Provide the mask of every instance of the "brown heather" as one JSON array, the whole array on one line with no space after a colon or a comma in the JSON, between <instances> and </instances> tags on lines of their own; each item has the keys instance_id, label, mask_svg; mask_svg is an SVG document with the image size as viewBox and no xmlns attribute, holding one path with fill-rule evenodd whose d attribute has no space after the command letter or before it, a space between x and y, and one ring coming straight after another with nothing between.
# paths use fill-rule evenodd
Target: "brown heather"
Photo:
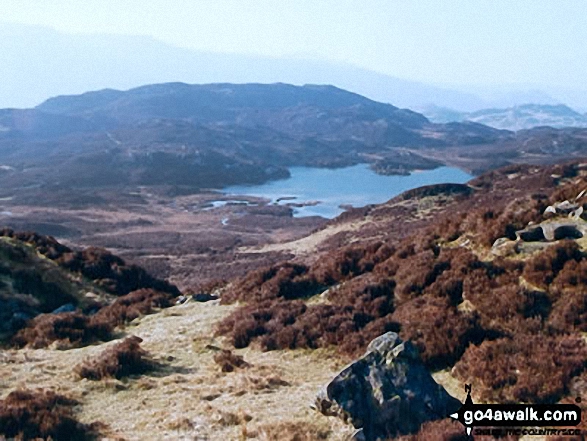
<instances>
[{"instance_id":1,"label":"brown heather","mask_svg":"<svg viewBox=\"0 0 587 441\"><path fill-rule=\"evenodd\" d=\"M246 303L218 325L218 333L228 335L236 347L246 347L254 341L266 350L336 346L342 354L351 357L361 353L372 338L389 330L399 331L402 338L412 340L420 350L424 361L432 369L451 367L460 380L475 383L477 393L487 400L538 402L556 402L569 393L569 382L586 369L587 345L577 332L587 330L587 258L574 241L562 241L528 256L486 258L495 239L502 237L515 238L515 231L523 228L531 221L540 221L544 209L555 197L575 195L587 186L584 175L580 176L576 165L551 167L513 166L487 174L472 181L473 193L459 195L458 209L445 210L427 227L418 229L404 239L367 240L361 245L337 246L324 252L312 264L285 262L250 274L232 284L223 295L223 302L242 301ZM317 300L305 301L326 290ZM346 216L350 219L359 214L351 213Z\"/></svg>"},{"instance_id":2,"label":"brown heather","mask_svg":"<svg viewBox=\"0 0 587 441\"><path fill-rule=\"evenodd\" d=\"M417 434L411 435L407 435L396 438L395 441L472 441L491 441L497 439L493 436L475 435L469 437L466 433L462 424L451 419L444 419L425 423ZM498 439L505 441L514 441L519 438L515 436L507 436Z\"/></svg>"},{"instance_id":3,"label":"brown heather","mask_svg":"<svg viewBox=\"0 0 587 441\"><path fill-rule=\"evenodd\" d=\"M140 347L140 343L144 340L136 336L131 336L103 351L99 356L94 359L89 359L74 368L74 372L82 378L93 380L100 380L104 378L115 378L120 379L127 376L141 374L155 368L155 363L148 358L148 353Z\"/></svg>"},{"instance_id":4,"label":"brown heather","mask_svg":"<svg viewBox=\"0 0 587 441\"><path fill-rule=\"evenodd\" d=\"M45 390L18 390L10 393L4 400L0 400L0 438L5 437L12 439L36 439L75 440L80 441L98 439L98 430L101 425L96 423L89 425L78 422L73 415L72 407L79 404L76 400Z\"/></svg>"},{"instance_id":5,"label":"brown heather","mask_svg":"<svg viewBox=\"0 0 587 441\"><path fill-rule=\"evenodd\" d=\"M80 312L74 312L55 314L42 314L29 321L28 325L17 332L12 338L11 343L17 347L29 346L35 348L47 347L53 342L58 341L69 346L83 346L98 341L106 341L112 338L114 328L125 324L140 316L149 314L160 308L168 307L174 304L174 298L171 294L147 289L142 289L118 298L111 304L103 307L94 315L86 315Z\"/></svg>"},{"instance_id":6,"label":"brown heather","mask_svg":"<svg viewBox=\"0 0 587 441\"><path fill-rule=\"evenodd\" d=\"M100 285L105 290L116 295L124 295L139 289L150 288L175 295L179 294L178 289L169 283L151 276L143 269L134 265L127 265L124 260L102 248L96 247L89 247L81 251L74 251L56 241L53 237L41 235L31 232L16 232L8 228L0 229L0 237L7 237L34 246L39 253L54 261L66 269L78 273Z\"/></svg>"}]
</instances>

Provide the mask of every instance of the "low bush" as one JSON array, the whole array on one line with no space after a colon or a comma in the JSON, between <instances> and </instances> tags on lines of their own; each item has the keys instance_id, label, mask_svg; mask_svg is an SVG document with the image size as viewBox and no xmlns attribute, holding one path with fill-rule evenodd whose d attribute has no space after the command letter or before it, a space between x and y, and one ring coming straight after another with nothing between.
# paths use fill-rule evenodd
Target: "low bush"
<instances>
[{"instance_id":1,"label":"low bush","mask_svg":"<svg viewBox=\"0 0 587 441\"><path fill-rule=\"evenodd\" d=\"M42 314L29 321L26 326L18 331L11 339L12 346L20 347L29 346L35 348L46 347L55 341L59 341L70 346L82 346L98 341L106 341L111 339L114 328L125 324L140 316L152 313L157 308L171 307L174 303L174 298L171 294L147 289L142 289L118 298L112 304L103 307L94 315L86 315L80 312L75 312L55 314Z\"/></svg>"},{"instance_id":2,"label":"low bush","mask_svg":"<svg viewBox=\"0 0 587 441\"><path fill-rule=\"evenodd\" d=\"M587 291L583 290L575 290L567 293L554 304L551 312L548 318L548 324L554 331L562 333L564 332L573 333L578 331L583 332L587 332Z\"/></svg>"},{"instance_id":3,"label":"low bush","mask_svg":"<svg viewBox=\"0 0 587 441\"><path fill-rule=\"evenodd\" d=\"M74 418L72 407L78 405L77 401L50 391L42 390L18 390L10 393L4 400L0 400L0 438L5 437L9 439L28 439L83 440L91 440L98 439L98 429L102 426L96 423L89 425L81 423Z\"/></svg>"},{"instance_id":4,"label":"low bush","mask_svg":"<svg viewBox=\"0 0 587 441\"><path fill-rule=\"evenodd\" d=\"M475 384L476 392L481 400L505 402L555 403L565 395L571 379L582 372L587 366L587 346L581 336L550 336L542 334L525 334L519 333L510 338L502 338L491 341L487 340L477 346L471 345L454 368L454 372L463 382Z\"/></svg>"},{"instance_id":5,"label":"low bush","mask_svg":"<svg viewBox=\"0 0 587 441\"><path fill-rule=\"evenodd\" d=\"M477 315L472 313L464 313L451 306L446 298L440 298L427 295L415 299L400 306L393 315L393 319L401 325L401 337L405 340L410 340L419 348L422 359L430 368L438 369L453 365L465 351L471 342L479 342L483 340L484 334L483 330L479 328L477 321Z\"/></svg>"},{"instance_id":6,"label":"low bush","mask_svg":"<svg viewBox=\"0 0 587 441\"><path fill-rule=\"evenodd\" d=\"M153 369L157 365L148 357L148 353L140 347L140 343L144 340L136 336L132 336L106 349L95 359L89 359L74 368L74 372L82 378L93 380L100 380L106 377L120 379L127 376L141 374Z\"/></svg>"},{"instance_id":7,"label":"low bush","mask_svg":"<svg viewBox=\"0 0 587 441\"><path fill-rule=\"evenodd\" d=\"M95 317L90 317L78 312L68 312L70 313L50 314L41 314L30 321L27 326L21 329L12 337L11 342L14 346L19 347L29 346L33 348L39 348L46 347L56 341L60 341L72 346L77 346L86 345L100 340L104 341L110 339L114 327L108 322L96 320Z\"/></svg>"},{"instance_id":8,"label":"low bush","mask_svg":"<svg viewBox=\"0 0 587 441\"><path fill-rule=\"evenodd\" d=\"M71 271L78 272L87 278L94 281L107 291L116 295L124 295L140 289L151 289L171 294L175 296L180 294L179 290L173 285L167 282L153 277L142 268L134 265L128 265L119 257L102 248L90 247L81 251L70 252L61 254L56 260L58 264Z\"/></svg>"},{"instance_id":9,"label":"low bush","mask_svg":"<svg viewBox=\"0 0 587 441\"><path fill-rule=\"evenodd\" d=\"M574 241L568 240L564 240L540 253L528 260L525 265L523 276L527 281L542 289L548 289L557 276L563 269L567 263L572 261L579 262L583 259L583 255L578 246Z\"/></svg>"},{"instance_id":10,"label":"low bush","mask_svg":"<svg viewBox=\"0 0 587 441\"><path fill-rule=\"evenodd\" d=\"M235 281L223 294L222 299L223 304L239 300L243 300L260 302L282 298L283 299L291 300L309 297L320 292L323 288L319 282L309 272L309 268L304 265L287 263L277 265L254 271L239 280Z\"/></svg>"},{"instance_id":11,"label":"low bush","mask_svg":"<svg viewBox=\"0 0 587 441\"><path fill-rule=\"evenodd\" d=\"M250 364L246 362L242 356L233 353L229 350L221 349L218 353L214 355L213 359L215 363L219 366L222 372L232 372L238 369L242 369L250 366Z\"/></svg>"},{"instance_id":12,"label":"low bush","mask_svg":"<svg viewBox=\"0 0 587 441\"><path fill-rule=\"evenodd\" d=\"M147 288L169 293L178 296L180 291L175 286L165 281L153 277L140 267L133 265L128 265L119 257L102 248L96 247L89 247L81 251L74 251L60 243L52 237L38 234L33 232L17 232L8 228L0 229L0 237L8 237L33 246L39 253L56 262L63 267L71 271L77 272L91 280L95 281L108 291L117 295L124 295L136 290Z\"/></svg>"},{"instance_id":13,"label":"low bush","mask_svg":"<svg viewBox=\"0 0 587 441\"><path fill-rule=\"evenodd\" d=\"M115 300L113 303L100 309L92 318L92 322L105 322L113 326L118 326L129 322L140 316L150 314L157 308L166 308L175 305L175 298L171 294L150 289L142 289L132 292Z\"/></svg>"},{"instance_id":14,"label":"low bush","mask_svg":"<svg viewBox=\"0 0 587 441\"><path fill-rule=\"evenodd\" d=\"M376 242L367 244L346 246L329 255L328 259L319 260L311 269L311 273L320 284L326 286L330 286L334 284L360 275L372 271L377 264L386 260L395 252L394 248L382 242Z\"/></svg>"}]
</instances>

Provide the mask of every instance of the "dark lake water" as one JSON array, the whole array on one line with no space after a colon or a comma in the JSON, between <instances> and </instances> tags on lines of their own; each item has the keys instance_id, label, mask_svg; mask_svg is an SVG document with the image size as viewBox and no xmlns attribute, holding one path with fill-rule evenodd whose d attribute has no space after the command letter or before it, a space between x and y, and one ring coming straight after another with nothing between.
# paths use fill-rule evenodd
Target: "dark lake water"
<instances>
[{"instance_id":1,"label":"dark lake water","mask_svg":"<svg viewBox=\"0 0 587 441\"><path fill-rule=\"evenodd\" d=\"M457 168L443 167L431 170L413 172L410 176L387 176L379 175L372 171L366 163L354 166L336 169L305 167L290 167L291 178L273 181L260 185L247 186L243 185L224 188L223 192L230 195L248 195L262 197L283 205L318 202L314 206L294 207L294 217L312 216L320 216L331 219L343 212L341 205L350 205L357 207L384 202L407 190L426 185L442 183L464 183L474 177Z\"/></svg>"}]
</instances>

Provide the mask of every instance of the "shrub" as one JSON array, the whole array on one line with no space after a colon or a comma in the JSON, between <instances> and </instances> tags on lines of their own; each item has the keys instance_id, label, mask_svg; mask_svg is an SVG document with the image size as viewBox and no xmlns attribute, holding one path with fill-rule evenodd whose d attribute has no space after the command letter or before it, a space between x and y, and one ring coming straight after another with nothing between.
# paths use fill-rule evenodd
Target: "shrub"
<instances>
[{"instance_id":1,"label":"shrub","mask_svg":"<svg viewBox=\"0 0 587 441\"><path fill-rule=\"evenodd\" d=\"M106 349L94 360L86 360L81 364L74 368L74 372L82 378L93 380L99 380L106 377L115 378L119 379L131 375L141 374L153 369L156 364L148 358L148 353L140 347L140 343L144 340L136 336L132 336Z\"/></svg>"},{"instance_id":2,"label":"shrub","mask_svg":"<svg viewBox=\"0 0 587 441\"><path fill-rule=\"evenodd\" d=\"M101 425L95 423L90 425L82 424L74 418L71 407L80 404L76 401L53 392L39 389L40 390L19 390L11 392L4 400L0 400L0 434L10 439L14 438L21 439L35 439L39 438L61 440L92 440L98 438L98 429Z\"/></svg>"},{"instance_id":3,"label":"shrub","mask_svg":"<svg viewBox=\"0 0 587 441\"><path fill-rule=\"evenodd\" d=\"M393 315L393 319L401 325L401 337L405 340L410 340L419 348L422 359L426 365L432 368L442 368L453 365L464 352L470 342L481 342L483 338L483 331L477 326L477 317L473 314L462 313L450 305L447 299L427 295L412 300L400 306Z\"/></svg>"},{"instance_id":4,"label":"shrub","mask_svg":"<svg viewBox=\"0 0 587 441\"><path fill-rule=\"evenodd\" d=\"M529 282L545 290L547 289L568 262L574 261L578 262L582 260L583 256L578 246L574 241L569 240L565 240L557 244L548 248L527 261L524 268L523 277Z\"/></svg>"},{"instance_id":5,"label":"shrub","mask_svg":"<svg viewBox=\"0 0 587 441\"><path fill-rule=\"evenodd\" d=\"M446 264L436 266L436 258L432 251L415 254L408 260L401 263L395 275L398 284L395 290L396 301L400 304L422 294L423 290L434 281L439 274L446 268Z\"/></svg>"},{"instance_id":6,"label":"shrub","mask_svg":"<svg viewBox=\"0 0 587 441\"><path fill-rule=\"evenodd\" d=\"M73 272L78 272L87 278L94 281L107 291L116 295L124 295L140 289L151 289L168 293L174 296L180 295L179 289L173 285L165 281L152 277L144 269L134 265L128 265L121 259L102 248L90 247L82 251L69 252L61 253L55 262Z\"/></svg>"},{"instance_id":7,"label":"shrub","mask_svg":"<svg viewBox=\"0 0 587 441\"><path fill-rule=\"evenodd\" d=\"M250 364L246 362L242 356L234 354L229 350L221 349L213 358L215 363L220 366L222 372L232 372L238 369L246 368L250 366Z\"/></svg>"},{"instance_id":8,"label":"shrub","mask_svg":"<svg viewBox=\"0 0 587 441\"><path fill-rule=\"evenodd\" d=\"M93 317L89 317L79 312L69 312L71 313L49 314L42 314L36 317L29 322L26 327L20 330L13 336L11 341L14 346L21 347L28 345L34 348L40 348L45 347L56 341L66 342L70 345L85 345L100 340L107 340L111 337L113 326L109 323L97 320Z\"/></svg>"},{"instance_id":9,"label":"shrub","mask_svg":"<svg viewBox=\"0 0 587 441\"><path fill-rule=\"evenodd\" d=\"M255 301L260 302L281 298L291 300L309 297L320 292L323 288L311 273L310 275L308 266L289 263L283 263L274 266L254 271L242 278L234 282L222 295L222 303L228 303L239 300Z\"/></svg>"},{"instance_id":10,"label":"shrub","mask_svg":"<svg viewBox=\"0 0 587 441\"><path fill-rule=\"evenodd\" d=\"M395 252L394 248L382 242L376 242L368 244L353 245L345 247L331 254L325 259L319 260L312 268L311 272L315 279L321 284L325 286L329 286L344 280L355 277L370 271L379 263L386 260Z\"/></svg>"},{"instance_id":11,"label":"shrub","mask_svg":"<svg viewBox=\"0 0 587 441\"><path fill-rule=\"evenodd\" d=\"M394 292L396 284L394 279L373 273L368 273L354 278L329 292L328 298L332 303L343 306L351 306L358 313L370 318L367 322L379 317L383 317L393 312L394 308Z\"/></svg>"},{"instance_id":12,"label":"shrub","mask_svg":"<svg viewBox=\"0 0 587 441\"><path fill-rule=\"evenodd\" d=\"M587 291L583 287L582 289L572 290L568 291L556 301L548 318L548 323L552 329L558 332L562 332L573 333L578 331L583 332L587 332Z\"/></svg>"},{"instance_id":13,"label":"shrub","mask_svg":"<svg viewBox=\"0 0 587 441\"><path fill-rule=\"evenodd\" d=\"M143 315L151 314L157 308L166 308L174 305L174 298L171 294L150 289L142 289L132 292L115 300L113 303L100 309L95 315L91 317L91 323L105 322L114 327L127 323Z\"/></svg>"},{"instance_id":14,"label":"shrub","mask_svg":"<svg viewBox=\"0 0 587 441\"><path fill-rule=\"evenodd\" d=\"M42 314L29 321L26 326L18 331L11 339L12 344L17 347L23 347L28 345L34 348L40 348L45 347L56 341L75 346L85 345L98 341L106 341L110 339L114 328L129 322L142 315L152 313L155 308L171 307L174 303L172 294L146 289L142 289L131 293L117 299L111 304L102 308L92 316L77 312L54 314Z\"/></svg>"},{"instance_id":15,"label":"shrub","mask_svg":"<svg viewBox=\"0 0 587 441\"><path fill-rule=\"evenodd\" d=\"M523 334L519 333L510 338L502 338L491 341L485 341L477 346L469 346L462 358L455 366L454 373L465 382L475 384L476 391L482 400L506 402L557 402L566 392L571 378L581 373L587 366L587 347L581 336L549 336L542 334Z\"/></svg>"},{"instance_id":16,"label":"shrub","mask_svg":"<svg viewBox=\"0 0 587 441\"><path fill-rule=\"evenodd\" d=\"M179 296L179 290L173 285L165 281L152 277L143 269L134 265L127 265L124 260L114 255L105 249L97 247L89 247L81 251L73 251L69 248L61 244L51 236L46 236L31 232L16 232L8 228L0 229L0 236L7 237L32 245L40 253L69 270L80 273L84 276L101 284L105 289L114 294L123 295L139 289L149 288Z\"/></svg>"}]
</instances>

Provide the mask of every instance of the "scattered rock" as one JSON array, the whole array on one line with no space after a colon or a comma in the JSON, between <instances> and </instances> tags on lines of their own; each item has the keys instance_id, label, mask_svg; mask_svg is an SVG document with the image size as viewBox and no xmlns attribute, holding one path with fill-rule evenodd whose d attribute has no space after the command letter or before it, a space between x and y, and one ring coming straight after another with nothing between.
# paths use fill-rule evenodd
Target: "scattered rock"
<instances>
[{"instance_id":1,"label":"scattered rock","mask_svg":"<svg viewBox=\"0 0 587 441\"><path fill-rule=\"evenodd\" d=\"M541 225L533 225L521 230L516 232L517 239L527 242L533 242L545 240L545 236Z\"/></svg>"},{"instance_id":2,"label":"scattered rock","mask_svg":"<svg viewBox=\"0 0 587 441\"><path fill-rule=\"evenodd\" d=\"M556 208L553 206L548 206L545 210L543 214L544 217L547 217L556 215Z\"/></svg>"},{"instance_id":3,"label":"scattered rock","mask_svg":"<svg viewBox=\"0 0 587 441\"><path fill-rule=\"evenodd\" d=\"M192 297L193 300L199 302L206 302L216 300L220 297L212 294L204 293L197 293L199 294L194 294Z\"/></svg>"},{"instance_id":4,"label":"scattered rock","mask_svg":"<svg viewBox=\"0 0 587 441\"><path fill-rule=\"evenodd\" d=\"M510 240L507 238L498 238L494 243L491 250L492 254L503 257L510 256L516 254L518 250L517 245L519 244L515 241Z\"/></svg>"},{"instance_id":5,"label":"scattered rock","mask_svg":"<svg viewBox=\"0 0 587 441\"><path fill-rule=\"evenodd\" d=\"M581 231L585 226L579 226L576 222L572 221L565 222L552 222L540 224L542 229L544 237L547 241L551 241L565 239L577 239L583 237L583 233Z\"/></svg>"},{"instance_id":6,"label":"scattered rock","mask_svg":"<svg viewBox=\"0 0 587 441\"><path fill-rule=\"evenodd\" d=\"M415 433L424 422L445 418L460 408L461 403L446 392L443 387L437 384L422 363L417 350L410 342L403 342L396 333L388 332L370 343L364 356L345 368L327 385L319 393L315 402L316 409L327 416L336 416L352 424L355 428L362 429L354 438L368 441L388 438L401 434Z\"/></svg>"},{"instance_id":7,"label":"scattered rock","mask_svg":"<svg viewBox=\"0 0 587 441\"><path fill-rule=\"evenodd\" d=\"M52 311L53 314L57 314L67 312L75 312L77 308L76 307L73 303L67 303Z\"/></svg>"},{"instance_id":8,"label":"scattered rock","mask_svg":"<svg viewBox=\"0 0 587 441\"><path fill-rule=\"evenodd\" d=\"M538 225L533 225L516 232L517 240L525 242L533 242L546 241L550 242L563 239L577 239L583 237L585 231L587 231L587 224L579 219L569 219L571 220L555 221L545 221ZM501 238L496 241L497 243Z\"/></svg>"},{"instance_id":9,"label":"scattered rock","mask_svg":"<svg viewBox=\"0 0 587 441\"><path fill-rule=\"evenodd\" d=\"M176 301L176 305L178 305L186 303L189 299L188 297L184 295L180 295L177 299Z\"/></svg>"},{"instance_id":10,"label":"scattered rock","mask_svg":"<svg viewBox=\"0 0 587 441\"><path fill-rule=\"evenodd\" d=\"M558 215L559 214L565 214L567 215L576 210L579 206L578 204L569 202L570 201L566 200L565 201L558 203L554 204L554 207Z\"/></svg>"},{"instance_id":11,"label":"scattered rock","mask_svg":"<svg viewBox=\"0 0 587 441\"><path fill-rule=\"evenodd\" d=\"M581 219L584 214L584 210L583 206L579 206L576 210L569 215L569 217L575 220Z\"/></svg>"}]
</instances>

